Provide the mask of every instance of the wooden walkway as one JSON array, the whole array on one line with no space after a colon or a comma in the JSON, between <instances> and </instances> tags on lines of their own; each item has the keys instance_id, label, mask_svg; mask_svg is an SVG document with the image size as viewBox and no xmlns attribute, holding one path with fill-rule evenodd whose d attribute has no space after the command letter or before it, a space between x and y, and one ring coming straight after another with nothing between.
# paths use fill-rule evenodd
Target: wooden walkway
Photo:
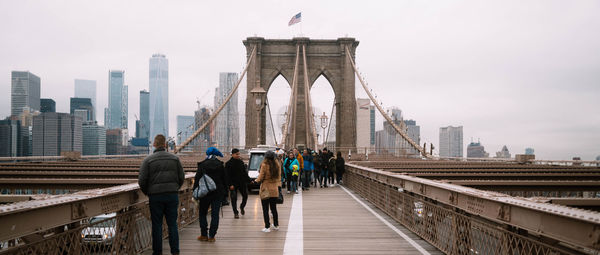
<instances>
[{"instance_id":1,"label":"wooden walkway","mask_svg":"<svg viewBox=\"0 0 600 255\"><path fill-rule=\"evenodd\" d=\"M257 194L250 194L246 208L246 214L238 219L234 219L231 206L224 207L224 215L220 220L220 224L215 243L202 242L195 240L200 232L198 223L192 224L180 231L180 246L181 254L284 254L284 246L289 246L285 254L428 254L421 252L357 201L345 190L339 186L327 188L313 188L298 195L286 195L284 204L278 206L280 229L269 233L260 232L264 225L262 217L262 208ZM302 219L293 219L294 224L303 224L302 231L297 231L303 234L303 243L292 243L293 238L287 235L291 209L295 196L302 200ZM380 211L369 205L377 214L415 242L419 246L430 254L443 254L435 248L398 224ZM163 243L164 254L170 254L168 242L166 239ZM364 203L368 204L358 196L353 195ZM143 254L151 254L150 250ZM238 203L242 200L240 196Z\"/></svg>"}]
</instances>

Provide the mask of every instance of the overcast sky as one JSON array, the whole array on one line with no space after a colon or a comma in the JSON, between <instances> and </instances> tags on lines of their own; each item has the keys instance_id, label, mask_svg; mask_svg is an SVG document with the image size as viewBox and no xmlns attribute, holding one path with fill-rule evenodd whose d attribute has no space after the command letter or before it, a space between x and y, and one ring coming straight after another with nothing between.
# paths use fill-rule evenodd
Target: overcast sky
<instances>
[{"instance_id":1,"label":"overcast sky","mask_svg":"<svg viewBox=\"0 0 600 255\"><path fill-rule=\"evenodd\" d=\"M479 1L414 1L88 1L0 1L0 95L0 116L10 115L10 71L27 69L41 78L41 96L57 101L57 111L68 112L75 79L97 80L98 121L103 122L103 110L107 105L108 69L125 69L125 82L129 87L129 127L133 134L135 127L135 114L139 113L139 90L148 88L148 60L154 52L164 53L169 60L170 133L175 135L177 115L193 115L197 96L203 104L212 105L219 72L241 72L245 62L245 50L241 40L256 35L270 39L291 38L300 34L313 38L328 39L349 36L360 40L355 61L385 107L396 106L402 109L406 118L415 119L420 126L422 142L438 143L439 127L451 125L464 127L464 148L472 139L481 141L492 156L506 144L512 154L523 153L526 147L535 147L537 159L569 159L575 155L592 161L600 152L600 1ZM324 79L316 83L313 95L316 106L329 113L334 94ZM302 23L287 27L289 19L302 10ZM273 112L288 102L284 99L272 99ZM276 88L285 91L285 82L277 80ZM357 98L365 96L357 80ZM246 87L244 81L240 101L242 106ZM381 127L382 117L376 120Z\"/></svg>"}]
</instances>

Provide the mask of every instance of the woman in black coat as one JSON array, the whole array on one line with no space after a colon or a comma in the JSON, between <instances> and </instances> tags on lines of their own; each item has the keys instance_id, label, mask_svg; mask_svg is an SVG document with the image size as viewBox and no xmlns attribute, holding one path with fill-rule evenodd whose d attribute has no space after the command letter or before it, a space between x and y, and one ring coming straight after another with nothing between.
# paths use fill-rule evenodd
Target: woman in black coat
<instances>
[{"instance_id":1,"label":"woman in black coat","mask_svg":"<svg viewBox=\"0 0 600 255\"><path fill-rule=\"evenodd\" d=\"M345 161L343 157L342 156L340 151L338 151L336 155L337 155L336 160L336 174L337 184L339 185L341 184L343 175L345 171Z\"/></svg>"}]
</instances>

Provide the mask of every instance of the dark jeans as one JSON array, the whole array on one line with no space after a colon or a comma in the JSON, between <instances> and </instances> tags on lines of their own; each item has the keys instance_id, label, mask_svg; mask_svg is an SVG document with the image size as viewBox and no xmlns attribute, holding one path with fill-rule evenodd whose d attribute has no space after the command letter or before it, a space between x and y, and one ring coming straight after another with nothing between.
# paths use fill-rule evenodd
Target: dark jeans
<instances>
[{"instance_id":1,"label":"dark jeans","mask_svg":"<svg viewBox=\"0 0 600 255\"><path fill-rule=\"evenodd\" d=\"M330 184L334 184L335 183L334 180L334 172L332 171L328 171L328 177L327 179Z\"/></svg>"},{"instance_id":2,"label":"dark jeans","mask_svg":"<svg viewBox=\"0 0 600 255\"><path fill-rule=\"evenodd\" d=\"M152 223L152 244L153 254L162 254L162 237L163 215L165 219L168 226L169 240L169 244L172 254L179 253L179 242L177 220L178 208L179 202L177 193L167 193L163 194L149 195L149 205Z\"/></svg>"},{"instance_id":3,"label":"dark jeans","mask_svg":"<svg viewBox=\"0 0 600 255\"><path fill-rule=\"evenodd\" d=\"M292 175L290 174L286 174L286 183L287 191L291 191L291 189Z\"/></svg>"},{"instance_id":4,"label":"dark jeans","mask_svg":"<svg viewBox=\"0 0 600 255\"><path fill-rule=\"evenodd\" d=\"M319 178L319 182L321 186L327 186L328 170L326 169L322 169Z\"/></svg>"},{"instance_id":5,"label":"dark jeans","mask_svg":"<svg viewBox=\"0 0 600 255\"><path fill-rule=\"evenodd\" d=\"M343 178L343 173L338 172L337 174L336 172L336 176L337 184L340 184Z\"/></svg>"},{"instance_id":6,"label":"dark jeans","mask_svg":"<svg viewBox=\"0 0 600 255\"><path fill-rule=\"evenodd\" d=\"M307 171L303 171L303 181L302 179L303 188L308 188L310 187L311 179L311 175L313 171L311 170Z\"/></svg>"},{"instance_id":7,"label":"dark jeans","mask_svg":"<svg viewBox=\"0 0 600 255\"><path fill-rule=\"evenodd\" d=\"M269 199L265 199L261 200L262 205L263 215L265 226L265 228L269 228L270 226L269 211L269 207L270 207L272 215L273 215L273 222L274 226L279 226L278 221L278 215L276 205L277 198L267 198Z\"/></svg>"},{"instance_id":8,"label":"dark jeans","mask_svg":"<svg viewBox=\"0 0 600 255\"><path fill-rule=\"evenodd\" d=\"M246 205L248 198L247 185L245 184L246 183L238 185L234 185L234 190L229 190L231 200L231 204L233 209L234 214L236 215L238 214L237 203L237 192L239 191L242 196L242 201L240 205L240 209L244 209Z\"/></svg>"},{"instance_id":9,"label":"dark jeans","mask_svg":"<svg viewBox=\"0 0 600 255\"><path fill-rule=\"evenodd\" d=\"M221 206L222 200L222 195L214 196L209 197L201 198L199 202L199 219L201 234L203 236L207 236L210 238L214 238L217 232L219 223L219 211ZM207 214L209 206L211 207L211 219L210 230L208 230Z\"/></svg>"}]
</instances>

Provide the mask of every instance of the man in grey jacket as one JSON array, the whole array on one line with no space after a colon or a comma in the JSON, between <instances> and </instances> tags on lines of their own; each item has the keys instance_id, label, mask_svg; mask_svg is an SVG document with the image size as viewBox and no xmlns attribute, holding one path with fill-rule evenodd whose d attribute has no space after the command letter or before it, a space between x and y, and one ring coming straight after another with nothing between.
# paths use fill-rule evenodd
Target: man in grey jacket
<instances>
[{"instance_id":1,"label":"man in grey jacket","mask_svg":"<svg viewBox=\"0 0 600 255\"><path fill-rule=\"evenodd\" d=\"M142 192L149 197L149 202L152 224L152 242L153 254L162 254L162 230L163 216L165 217L168 227L170 249L172 254L179 254L179 243L177 221L178 206L179 202L178 197L178 192L184 181L184 173L182 165L178 157L166 151L166 140L164 135L159 134L155 137L153 145L155 149L153 154L145 158L140 168L138 183Z\"/></svg>"}]
</instances>

